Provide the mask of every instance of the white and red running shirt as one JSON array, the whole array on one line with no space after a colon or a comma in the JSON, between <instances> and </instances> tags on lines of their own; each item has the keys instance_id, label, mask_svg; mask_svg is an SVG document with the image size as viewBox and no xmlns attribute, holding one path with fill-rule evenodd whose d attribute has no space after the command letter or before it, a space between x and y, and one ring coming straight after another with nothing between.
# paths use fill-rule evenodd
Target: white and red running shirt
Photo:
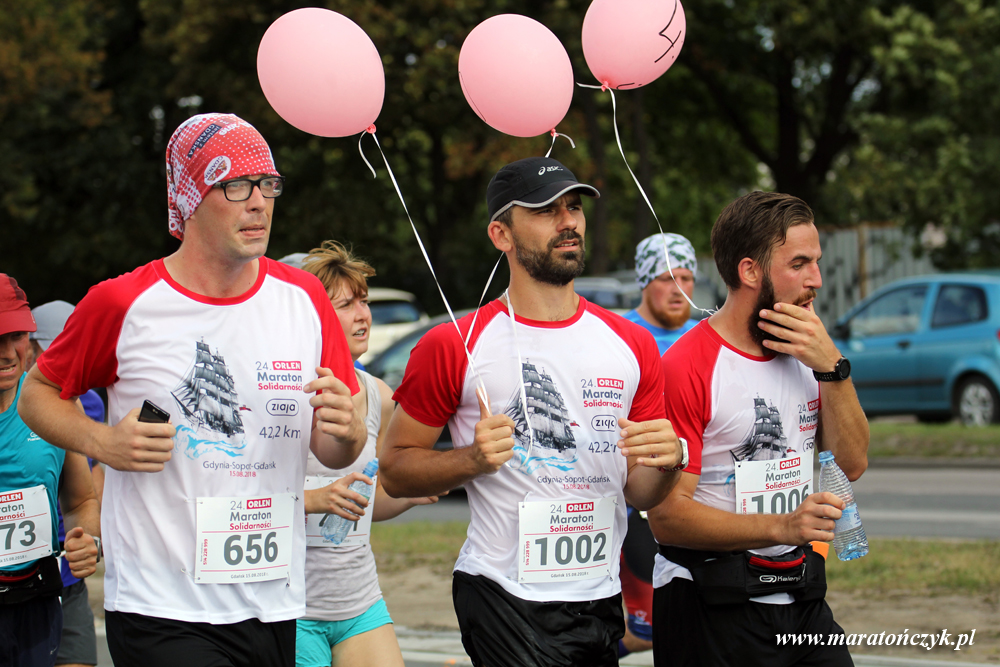
<instances>
[{"instance_id":1,"label":"white and red running shirt","mask_svg":"<svg viewBox=\"0 0 1000 667\"><path fill-rule=\"evenodd\" d=\"M791 356L757 357L741 352L727 342L712 328L707 319L679 339L662 357L664 372L670 379L664 390L667 416L678 436L688 440L689 464L685 471L700 476L693 500L717 509L737 513L736 461L775 461L775 476L782 477L788 465L801 465L801 474L811 477L820 406L819 386L810 369ZM691 579L690 571L657 555L654 573L654 587L663 586L676 576ZM792 546L775 546L752 551L766 555L776 555L792 550ZM777 594L754 600L781 603L793 601L789 594ZM779 498L784 504L784 511L791 511L802 497L793 493L791 498ZM769 502L761 504L766 513L773 509ZM772 488L780 488L783 481L770 483ZM808 493L818 490L810 483Z\"/></svg>"},{"instance_id":2,"label":"white and red running shirt","mask_svg":"<svg viewBox=\"0 0 1000 667\"><path fill-rule=\"evenodd\" d=\"M319 280L305 272L261 257L256 284L239 298L213 299L190 292L171 279L161 259L93 287L71 315L63 332L37 362L44 376L60 387L62 399L71 399L94 387L108 387L108 423L113 426L147 399L167 411L177 429L172 456L160 473L122 472L107 467L101 521L106 564L105 609L184 621L223 624L256 618L268 623L301 617L305 610L305 525L295 520L291 538L292 559L288 578L251 583L195 584L197 498L256 497L294 493L294 518L304 516L303 488L313 413L303 386L316 377L316 366L329 368L356 393L358 385L342 328Z\"/></svg>"},{"instance_id":3,"label":"white and red running shirt","mask_svg":"<svg viewBox=\"0 0 1000 667\"><path fill-rule=\"evenodd\" d=\"M456 448L472 445L480 411L476 395L477 370L489 397L491 414L509 414L516 424L514 457L495 474L478 477L466 484L472 518L455 570L488 577L517 598L534 601L587 601L610 597L620 592L619 555L627 524L623 489L627 480L627 460L616 447L620 430L616 421L623 417L638 422L663 418L663 374L655 341L646 330L581 298L577 312L568 320L547 323L516 317L516 340L506 305L496 300L479 309L468 344L475 370L468 363L461 338L452 323L441 324L422 338L411 354L404 378L394 398L408 415L433 428L448 425ZM612 562L608 575L594 578L521 584L518 575L519 503L563 504L604 498L614 499L613 534L603 555ZM458 320L464 338L473 324L473 314ZM531 422L533 438L529 438L526 420ZM528 410L523 409L522 395L527 398Z\"/></svg>"}]
</instances>

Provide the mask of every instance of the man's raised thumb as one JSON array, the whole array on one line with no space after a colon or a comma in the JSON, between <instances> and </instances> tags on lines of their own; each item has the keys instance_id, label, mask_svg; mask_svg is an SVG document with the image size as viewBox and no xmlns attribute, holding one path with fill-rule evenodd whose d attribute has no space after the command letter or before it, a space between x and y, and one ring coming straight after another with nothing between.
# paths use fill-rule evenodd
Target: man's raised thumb
<instances>
[{"instance_id":1,"label":"man's raised thumb","mask_svg":"<svg viewBox=\"0 0 1000 667\"><path fill-rule=\"evenodd\" d=\"M485 395L485 390L477 387L476 392L480 410L480 421L484 420L492 416L492 414L488 406L488 396Z\"/></svg>"}]
</instances>

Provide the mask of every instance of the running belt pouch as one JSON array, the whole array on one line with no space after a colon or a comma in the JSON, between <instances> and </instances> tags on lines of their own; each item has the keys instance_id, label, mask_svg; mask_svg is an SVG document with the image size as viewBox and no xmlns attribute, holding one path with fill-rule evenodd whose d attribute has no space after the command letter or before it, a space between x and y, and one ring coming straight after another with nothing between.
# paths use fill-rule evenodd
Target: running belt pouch
<instances>
[{"instance_id":1,"label":"running belt pouch","mask_svg":"<svg viewBox=\"0 0 1000 667\"><path fill-rule=\"evenodd\" d=\"M819 600L825 598L827 587L825 572L825 558L820 554L814 551L811 546L804 547L806 558L806 570L805 583L803 589L795 594L798 601L806 601Z\"/></svg>"},{"instance_id":2,"label":"running belt pouch","mask_svg":"<svg viewBox=\"0 0 1000 667\"><path fill-rule=\"evenodd\" d=\"M798 593L805 588L807 564L804 548L798 547L792 551L779 556L767 557L749 552L743 554L746 565L746 590L750 597L756 597L778 593Z\"/></svg>"},{"instance_id":3,"label":"running belt pouch","mask_svg":"<svg viewBox=\"0 0 1000 667\"><path fill-rule=\"evenodd\" d=\"M39 560L31 566L21 571L12 573L0 573L0 605L10 605L22 603L40 597L48 597L60 594L63 587L57 558L53 556L48 556Z\"/></svg>"}]
</instances>

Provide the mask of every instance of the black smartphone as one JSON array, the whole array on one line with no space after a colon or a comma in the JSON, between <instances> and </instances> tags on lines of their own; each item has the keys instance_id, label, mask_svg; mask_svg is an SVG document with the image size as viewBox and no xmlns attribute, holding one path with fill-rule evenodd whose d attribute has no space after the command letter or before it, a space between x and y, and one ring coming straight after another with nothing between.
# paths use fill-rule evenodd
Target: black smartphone
<instances>
[{"instance_id":1,"label":"black smartphone","mask_svg":"<svg viewBox=\"0 0 1000 667\"><path fill-rule=\"evenodd\" d=\"M157 423L165 423L169 421L170 417L169 413L157 406L149 400L145 400L142 406L141 411L138 417L138 422Z\"/></svg>"}]
</instances>

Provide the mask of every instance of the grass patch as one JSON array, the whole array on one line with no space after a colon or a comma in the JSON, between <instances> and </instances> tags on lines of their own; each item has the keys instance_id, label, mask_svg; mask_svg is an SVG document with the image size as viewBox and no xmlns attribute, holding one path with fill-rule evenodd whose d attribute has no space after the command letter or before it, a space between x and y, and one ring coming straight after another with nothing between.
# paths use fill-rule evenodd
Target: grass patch
<instances>
[{"instance_id":1,"label":"grass patch","mask_svg":"<svg viewBox=\"0 0 1000 667\"><path fill-rule=\"evenodd\" d=\"M1000 458L1000 424L983 427L966 427L958 423L935 424L876 422L870 424L871 439L868 454L871 458L900 457Z\"/></svg>"},{"instance_id":2,"label":"grass patch","mask_svg":"<svg viewBox=\"0 0 1000 667\"><path fill-rule=\"evenodd\" d=\"M988 592L995 593L1000 587L1000 541L961 541L894 539L869 539L870 553L857 561L841 562L831 549L827 564L828 587L835 591L878 594L896 593L942 595L967 595Z\"/></svg>"},{"instance_id":3,"label":"grass patch","mask_svg":"<svg viewBox=\"0 0 1000 667\"><path fill-rule=\"evenodd\" d=\"M387 572L404 570L416 565L426 565L443 574L451 572L462 545L466 539L467 521L440 522L416 521L396 524L376 523L372 524L371 543L379 570Z\"/></svg>"}]
</instances>

